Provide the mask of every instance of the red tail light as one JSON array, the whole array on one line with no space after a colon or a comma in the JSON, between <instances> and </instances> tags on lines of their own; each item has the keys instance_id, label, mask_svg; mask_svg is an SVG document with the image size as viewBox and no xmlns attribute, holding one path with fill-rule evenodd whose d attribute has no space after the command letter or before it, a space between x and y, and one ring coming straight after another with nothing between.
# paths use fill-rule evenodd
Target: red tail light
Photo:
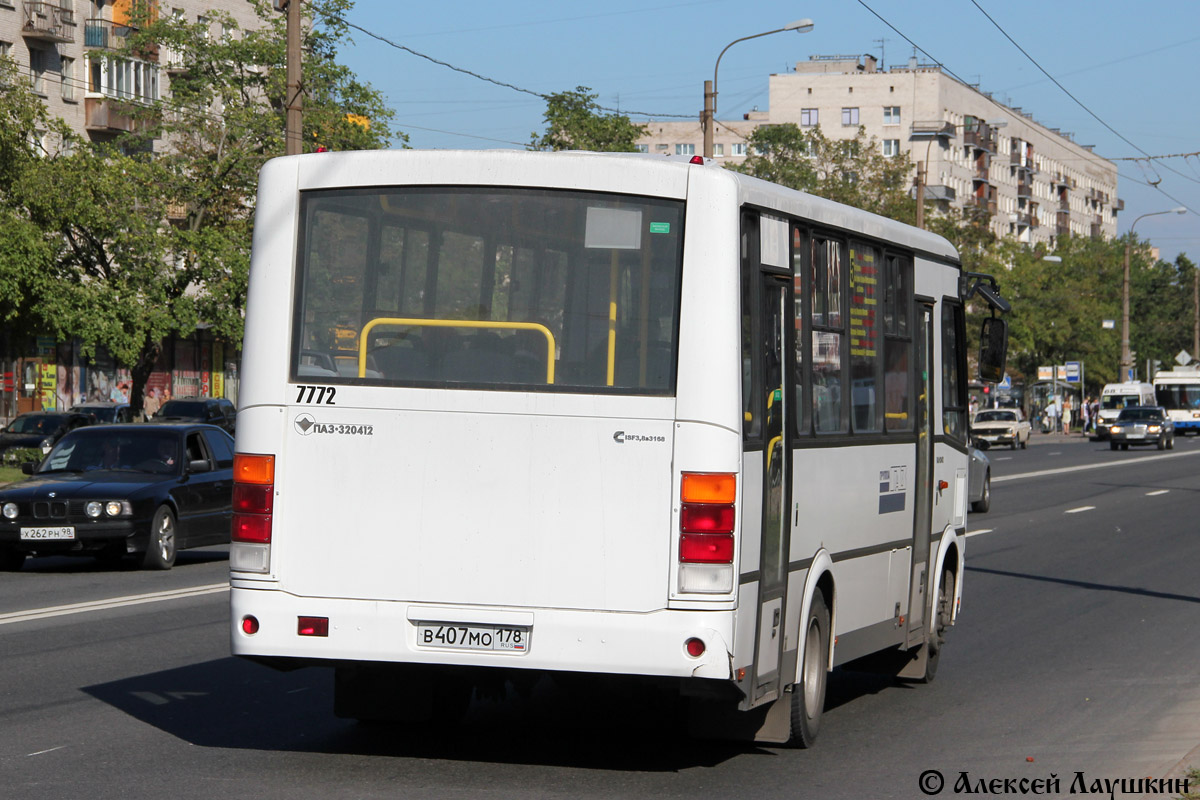
<instances>
[{"instance_id":1,"label":"red tail light","mask_svg":"<svg viewBox=\"0 0 1200 800\"><path fill-rule=\"evenodd\" d=\"M237 453L234 460L233 517L231 537L234 542L270 544L272 536L272 519L274 488L274 456Z\"/></svg>"},{"instance_id":2,"label":"red tail light","mask_svg":"<svg viewBox=\"0 0 1200 800\"><path fill-rule=\"evenodd\" d=\"M689 504L684 503L681 508L681 532L686 533L732 533L734 529L734 505Z\"/></svg>"},{"instance_id":3,"label":"red tail light","mask_svg":"<svg viewBox=\"0 0 1200 800\"><path fill-rule=\"evenodd\" d=\"M270 514L248 514L234 513L231 536L233 541L250 543L269 544L272 539L272 519Z\"/></svg>"},{"instance_id":4,"label":"red tail light","mask_svg":"<svg viewBox=\"0 0 1200 800\"><path fill-rule=\"evenodd\" d=\"M298 634L302 636L317 636L328 637L329 622L328 618L320 617L298 617Z\"/></svg>"},{"instance_id":5,"label":"red tail light","mask_svg":"<svg viewBox=\"0 0 1200 800\"><path fill-rule=\"evenodd\" d=\"M680 539L680 562L685 563L695 563L728 564L732 563L734 554L734 537L730 534L693 534L683 533Z\"/></svg>"},{"instance_id":6,"label":"red tail light","mask_svg":"<svg viewBox=\"0 0 1200 800\"><path fill-rule=\"evenodd\" d=\"M271 513L273 506L273 485L260 485L236 483L233 490L233 508L234 512L265 514Z\"/></svg>"}]
</instances>

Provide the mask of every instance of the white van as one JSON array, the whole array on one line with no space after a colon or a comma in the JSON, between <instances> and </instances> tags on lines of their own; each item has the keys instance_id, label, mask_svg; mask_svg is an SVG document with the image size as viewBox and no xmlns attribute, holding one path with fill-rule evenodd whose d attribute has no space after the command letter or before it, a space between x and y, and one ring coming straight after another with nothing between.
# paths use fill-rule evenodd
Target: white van
<instances>
[{"instance_id":1,"label":"white van","mask_svg":"<svg viewBox=\"0 0 1200 800\"><path fill-rule=\"evenodd\" d=\"M1157 406L1157 402L1153 386L1147 382L1127 382L1106 384L1102 391L1099 415L1100 424L1097 430L1100 439L1106 439L1108 435L1107 426L1117 418L1121 409L1134 406Z\"/></svg>"}]
</instances>

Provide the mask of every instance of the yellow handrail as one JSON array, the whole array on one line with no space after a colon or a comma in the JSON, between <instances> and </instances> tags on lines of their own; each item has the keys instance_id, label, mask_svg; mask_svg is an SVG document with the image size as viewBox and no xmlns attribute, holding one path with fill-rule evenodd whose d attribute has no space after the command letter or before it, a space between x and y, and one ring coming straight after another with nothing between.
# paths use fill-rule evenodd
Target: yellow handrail
<instances>
[{"instance_id":1,"label":"yellow handrail","mask_svg":"<svg viewBox=\"0 0 1200 800\"><path fill-rule=\"evenodd\" d=\"M412 318L384 318L372 319L363 329L360 336L358 366L358 377L365 377L368 336L374 328L381 325L427 327L475 328L505 330L534 330L542 333L547 341L547 384L554 384L555 341L553 334L547 327L538 323L472 320L451 320Z\"/></svg>"}]
</instances>

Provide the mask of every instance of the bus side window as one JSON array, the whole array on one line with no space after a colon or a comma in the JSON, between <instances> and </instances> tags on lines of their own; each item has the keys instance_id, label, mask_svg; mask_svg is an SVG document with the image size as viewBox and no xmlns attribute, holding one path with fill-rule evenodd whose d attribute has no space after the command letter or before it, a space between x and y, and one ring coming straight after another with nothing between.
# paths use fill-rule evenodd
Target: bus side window
<instances>
[{"instance_id":1,"label":"bus side window","mask_svg":"<svg viewBox=\"0 0 1200 800\"><path fill-rule=\"evenodd\" d=\"M745 441L758 439L761 435L761 418L757 411L760 407L762 391L762 376L755 358L755 317L754 310L757 299L756 287L758 272L758 217L747 212L742 219L741 317L743 435Z\"/></svg>"},{"instance_id":2,"label":"bus side window","mask_svg":"<svg viewBox=\"0 0 1200 800\"><path fill-rule=\"evenodd\" d=\"M908 320L912 302L911 289L911 262L907 258L890 254L885 257L883 300L884 330L884 411L886 431L905 432L913 430L913 420L910 407L910 354L912 345Z\"/></svg>"},{"instance_id":3,"label":"bus side window","mask_svg":"<svg viewBox=\"0 0 1200 800\"><path fill-rule=\"evenodd\" d=\"M812 407L814 427L817 432L842 432L847 428L843 413L844 388L843 359L844 319L841 311L842 279L844 255L843 245L835 240L813 237L811 245L812 261L810 273L812 278L813 327L811 360L812 368Z\"/></svg>"},{"instance_id":4,"label":"bus side window","mask_svg":"<svg viewBox=\"0 0 1200 800\"><path fill-rule=\"evenodd\" d=\"M810 336L810 330L803 306L807 296L804 289L807 266L805 257L808 253L806 238L802 229L798 226L792 226L792 257L793 265L794 345L795 352L793 384L795 403L795 429L802 434L810 433L807 375L807 360L804 355Z\"/></svg>"},{"instance_id":5,"label":"bus side window","mask_svg":"<svg viewBox=\"0 0 1200 800\"><path fill-rule=\"evenodd\" d=\"M965 441L967 429L966 410L967 406L965 372L965 323L962 305L942 300L942 386L943 428L946 435Z\"/></svg>"}]
</instances>

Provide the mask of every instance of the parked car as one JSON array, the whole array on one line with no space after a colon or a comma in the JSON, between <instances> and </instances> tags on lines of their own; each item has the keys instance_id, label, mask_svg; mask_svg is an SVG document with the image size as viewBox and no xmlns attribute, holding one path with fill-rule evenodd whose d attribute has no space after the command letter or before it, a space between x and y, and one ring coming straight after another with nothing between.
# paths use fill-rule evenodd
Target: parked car
<instances>
[{"instance_id":1,"label":"parked car","mask_svg":"<svg viewBox=\"0 0 1200 800\"><path fill-rule=\"evenodd\" d=\"M71 407L70 412L86 414L92 418L94 423L126 423L132 421L130 405L126 403L91 401Z\"/></svg>"},{"instance_id":2,"label":"parked car","mask_svg":"<svg viewBox=\"0 0 1200 800\"><path fill-rule=\"evenodd\" d=\"M1106 426L1111 450L1127 450L1130 445L1154 444L1161 450L1174 448L1175 431L1174 424L1164 408L1151 406L1137 406L1121 409L1117 419Z\"/></svg>"},{"instance_id":3,"label":"parked car","mask_svg":"<svg viewBox=\"0 0 1200 800\"><path fill-rule=\"evenodd\" d=\"M166 401L154 416L154 421L168 421L172 422L189 421L215 425L224 429L232 435L235 431L236 409L230 401L224 398L196 398L194 399L177 399Z\"/></svg>"},{"instance_id":4,"label":"parked car","mask_svg":"<svg viewBox=\"0 0 1200 800\"><path fill-rule=\"evenodd\" d=\"M0 489L0 570L18 570L29 555L94 555L113 563L132 553L140 556L143 566L154 569L171 569L179 549L230 542L232 515L233 438L216 426L192 424L130 424L85 426L64 436L40 464L28 463L22 468L32 477Z\"/></svg>"},{"instance_id":5,"label":"parked car","mask_svg":"<svg viewBox=\"0 0 1200 800\"><path fill-rule=\"evenodd\" d=\"M0 430L0 453L15 448L40 448L44 455L65 434L77 428L91 424L92 418L88 415L70 412L30 412L19 416L7 426Z\"/></svg>"},{"instance_id":6,"label":"parked car","mask_svg":"<svg viewBox=\"0 0 1200 800\"><path fill-rule=\"evenodd\" d=\"M987 456L976 447L970 446L968 450L969 458L968 481L968 500L972 512L979 513L986 513L990 507L990 462Z\"/></svg>"},{"instance_id":7,"label":"parked car","mask_svg":"<svg viewBox=\"0 0 1200 800\"><path fill-rule=\"evenodd\" d=\"M988 409L977 411L971 420L971 433L975 439L993 445L1007 444L1012 449L1027 448L1032 428L1030 422L1025 419L1021 410L1009 408L1010 409Z\"/></svg>"}]
</instances>

